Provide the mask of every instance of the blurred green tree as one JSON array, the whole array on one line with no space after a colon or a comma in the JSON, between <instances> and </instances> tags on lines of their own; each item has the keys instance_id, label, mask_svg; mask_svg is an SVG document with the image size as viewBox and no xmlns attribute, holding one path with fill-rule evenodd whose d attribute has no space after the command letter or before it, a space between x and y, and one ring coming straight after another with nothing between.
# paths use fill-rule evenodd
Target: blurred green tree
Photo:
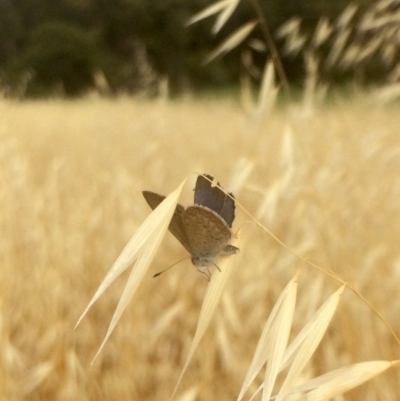
<instances>
[{"instance_id":1,"label":"blurred green tree","mask_svg":"<svg viewBox=\"0 0 400 401\"><path fill-rule=\"evenodd\" d=\"M26 96L36 96L61 91L67 96L73 96L80 95L92 85L97 65L97 59L100 48L95 35L77 27L61 22L49 22L40 25L33 31L26 47L18 61L16 68L19 74L30 72L32 77L26 89Z\"/></svg>"},{"instance_id":2,"label":"blurred green tree","mask_svg":"<svg viewBox=\"0 0 400 401\"><path fill-rule=\"evenodd\" d=\"M6 64L10 60L17 56L17 46L18 38L20 34L21 30L21 26L20 19L18 12L14 5L12 0L0 0L0 68Z\"/></svg>"}]
</instances>

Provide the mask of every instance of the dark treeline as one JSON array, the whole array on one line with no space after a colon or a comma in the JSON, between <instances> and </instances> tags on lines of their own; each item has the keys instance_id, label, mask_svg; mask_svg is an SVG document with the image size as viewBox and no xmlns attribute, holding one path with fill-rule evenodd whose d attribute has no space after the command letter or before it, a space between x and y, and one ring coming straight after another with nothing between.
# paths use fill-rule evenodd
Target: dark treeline
<instances>
[{"instance_id":1,"label":"dark treeline","mask_svg":"<svg viewBox=\"0 0 400 401\"><path fill-rule=\"evenodd\" d=\"M186 21L194 14L211 4L211 0L30 0L0 0L0 80L3 91L11 95L30 96L41 96L59 92L69 96L79 95L103 82L109 93L127 92L134 93L162 77L167 77L172 91L177 92L190 88L223 86L238 82L241 47L204 67L203 62L207 54L226 38L229 33L255 16L250 2L244 0L220 33L214 38L210 32L214 19L205 20L185 28ZM311 0L303 3L295 0L260 1L271 32L275 32L280 25L294 16L302 17L306 28L312 29L324 14L334 20L350 2L346 1ZM304 70L301 59L297 62L284 58L283 63L291 81L304 78ZM259 59L260 64L265 62L265 55ZM365 6L372 1L364 1Z\"/></svg>"}]
</instances>

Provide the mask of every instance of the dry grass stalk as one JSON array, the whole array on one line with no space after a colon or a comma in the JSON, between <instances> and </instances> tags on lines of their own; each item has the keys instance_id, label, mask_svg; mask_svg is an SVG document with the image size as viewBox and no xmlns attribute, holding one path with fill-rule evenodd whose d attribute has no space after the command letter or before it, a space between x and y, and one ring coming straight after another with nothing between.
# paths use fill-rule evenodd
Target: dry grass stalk
<instances>
[{"instance_id":1,"label":"dry grass stalk","mask_svg":"<svg viewBox=\"0 0 400 401\"><path fill-rule=\"evenodd\" d=\"M239 28L234 32L222 43L206 58L205 63L209 63L213 60L219 56L224 55L243 42L249 35L254 29L258 23L257 21L250 21Z\"/></svg>"}]
</instances>

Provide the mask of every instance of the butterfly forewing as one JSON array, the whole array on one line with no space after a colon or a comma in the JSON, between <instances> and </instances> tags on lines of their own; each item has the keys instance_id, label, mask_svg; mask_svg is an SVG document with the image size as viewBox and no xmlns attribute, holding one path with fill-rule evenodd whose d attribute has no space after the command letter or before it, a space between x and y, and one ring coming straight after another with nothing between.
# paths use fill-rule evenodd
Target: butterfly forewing
<instances>
[{"instance_id":1,"label":"butterfly forewing","mask_svg":"<svg viewBox=\"0 0 400 401\"><path fill-rule=\"evenodd\" d=\"M171 220L168 228L170 231L189 252L191 253L190 245L186 234L184 228L182 219L185 209L181 204L177 204L175 211ZM165 198L165 196L149 191L142 191L143 195L150 207L154 210Z\"/></svg>"},{"instance_id":2,"label":"butterfly forewing","mask_svg":"<svg viewBox=\"0 0 400 401\"><path fill-rule=\"evenodd\" d=\"M192 255L197 257L202 256L218 256L231 238L231 231L223 219L210 209L196 205L186 208L182 218L183 224L191 250Z\"/></svg>"},{"instance_id":3,"label":"butterfly forewing","mask_svg":"<svg viewBox=\"0 0 400 401\"><path fill-rule=\"evenodd\" d=\"M212 210L223 218L229 227L231 227L235 216L234 214L235 210L235 202L219 188L220 184L218 182L218 186L212 187L213 176L207 174L198 176L195 188L194 201L195 205L200 205ZM209 179L208 181L205 177Z\"/></svg>"},{"instance_id":4,"label":"butterfly forewing","mask_svg":"<svg viewBox=\"0 0 400 401\"><path fill-rule=\"evenodd\" d=\"M219 214L221 215L221 216L225 221L228 225L230 227L232 227L232 224L235 217L235 201L228 196L226 196L224 205ZM229 193L232 197L233 199L233 194Z\"/></svg>"}]
</instances>

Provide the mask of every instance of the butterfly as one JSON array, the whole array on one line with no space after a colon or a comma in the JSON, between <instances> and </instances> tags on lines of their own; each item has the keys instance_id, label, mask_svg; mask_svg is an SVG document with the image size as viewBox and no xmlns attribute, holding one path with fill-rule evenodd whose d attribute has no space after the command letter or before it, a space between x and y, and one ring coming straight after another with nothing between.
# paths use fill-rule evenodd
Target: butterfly
<instances>
[{"instance_id":1,"label":"butterfly","mask_svg":"<svg viewBox=\"0 0 400 401\"><path fill-rule=\"evenodd\" d=\"M219 256L226 255L233 255L239 252L238 248L229 244L232 234L231 228L235 215L235 203L233 195L230 193L231 198L222 191L219 182L216 186L212 187L213 176L207 174L198 176L194 191L194 204L185 208L180 204L177 205L169 226L169 231L174 235L190 254L192 263L200 272L204 273L212 265L216 266L215 261ZM165 196L149 191L143 191L143 195L150 207L154 210L165 198Z\"/></svg>"}]
</instances>

